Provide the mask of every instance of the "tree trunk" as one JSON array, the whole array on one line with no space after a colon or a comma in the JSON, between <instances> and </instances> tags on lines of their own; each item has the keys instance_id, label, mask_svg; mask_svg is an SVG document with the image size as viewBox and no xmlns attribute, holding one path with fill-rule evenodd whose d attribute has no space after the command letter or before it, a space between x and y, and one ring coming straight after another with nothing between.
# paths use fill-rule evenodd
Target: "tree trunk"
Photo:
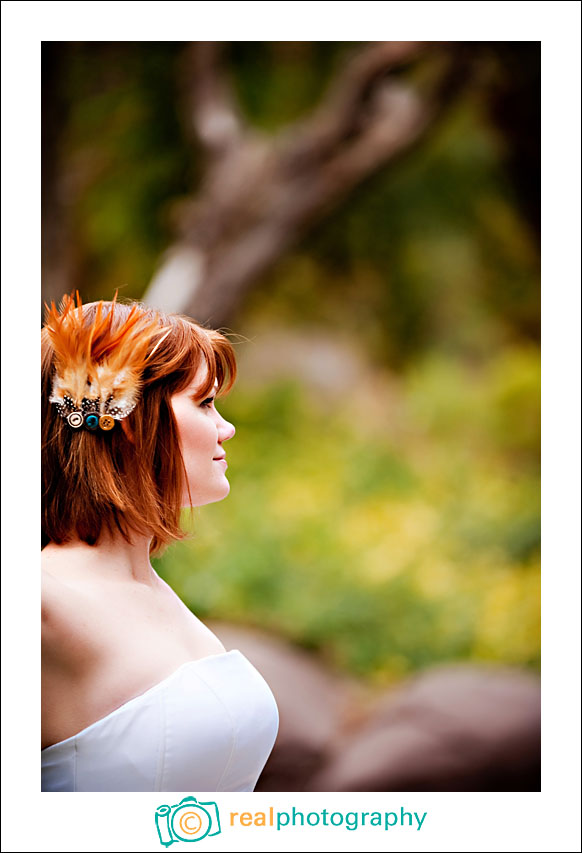
<instances>
[{"instance_id":1,"label":"tree trunk","mask_svg":"<svg viewBox=\"0 0 582 853\"><path fill-rule=\"evenodd\" d=\"M189 314L199 321L219 328L229 322L247 292L274 263L365 179L418 144L467 81L471 58L463 43L378 42L367 45L339 72L324 98L307 119L287 127L273 136L265 136L244 122L222 70L219 44L199 41L188 46L184 65L189 84L187 105L192 129L207 153L207 170L197 196L183 204L178 214L178 237L166 253L143 299L163 310ZM431 82L424 92L390 73L416 62L427 63Z\"/></svg>"}]
</instances>

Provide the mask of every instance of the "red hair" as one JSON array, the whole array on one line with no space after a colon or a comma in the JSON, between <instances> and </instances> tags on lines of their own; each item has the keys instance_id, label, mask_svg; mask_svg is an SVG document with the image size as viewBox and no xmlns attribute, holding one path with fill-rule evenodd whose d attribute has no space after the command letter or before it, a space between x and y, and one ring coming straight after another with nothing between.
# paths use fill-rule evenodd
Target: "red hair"
<instances>
[{"instance_id":1,"label":"red hair","mask_svg":"<svg viewBox=\"0 0 582 853\"><path fill-rule=\"evenodd\" d=\"M185 470L179 443L178 430L170 402L172 395L185 389L205 361L208 371L206 381L199 391L200 400L209 395L218 381L216 394L228 394L236 378L236 361L233 346L222 333L202 326L185 316L163 313L141 304L127 305L115 301L77 305L72 314L66 299L61 306L61 318L67 310L91 346L110 353L119 345L119 330L129 327L137 314L147 342L144 368L140 378L141 389L136 407L125 419L131 439L117 422L111 431L72 429L50 401L58 358L49 327L60 316L54 308L49 310L42 336L42 474L43 481L42 544L62 544L75 536L89 544L96 544L103 532L119 533L130 543L132 534L152 536L151 553L158 553L170 542L184 537L180 520ZM86 333L99 326L100 336ZM102 321L107 317L107 329Z\"/></svg>"}]
</instances>

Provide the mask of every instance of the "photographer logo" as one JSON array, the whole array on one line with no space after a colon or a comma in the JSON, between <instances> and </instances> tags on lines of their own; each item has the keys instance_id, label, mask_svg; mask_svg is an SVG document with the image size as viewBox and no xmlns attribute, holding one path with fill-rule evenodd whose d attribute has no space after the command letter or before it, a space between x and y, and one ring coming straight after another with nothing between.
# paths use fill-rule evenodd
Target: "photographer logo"
<instances>
[{"instance_id":1,"label":"photographer logo","mask_svg":"<svg viewBox=\"0 0 582 853\"><path fill-rule=\"evenodd\" d=\"M156 810L155 816L156 826L161 844L168 847L176 841L198 841L206 837L219 834L221 830L218 808L215 802L199 802L192 796L188 796L175 805L161 805Z\"/></svg>"}]
</instances>

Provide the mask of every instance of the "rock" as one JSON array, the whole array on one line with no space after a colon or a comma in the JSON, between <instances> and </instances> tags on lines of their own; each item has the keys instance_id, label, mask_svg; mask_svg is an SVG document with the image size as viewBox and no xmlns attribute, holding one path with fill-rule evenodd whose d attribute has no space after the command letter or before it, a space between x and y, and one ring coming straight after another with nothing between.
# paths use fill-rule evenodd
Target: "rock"
<instances>
[{"instance_id":1,"label":"rock","mask_svg":"<svg viewBox=\"0 0 582 853\"><path fill-rule=\"evenodd\" d=\"M228 649L237 648L257 667L271 687L279 707L280 723L278 739L255 789L261 791L540 791L540 690L538 677L521 669L490 665L456 664L432 667L378 696L352 680L332 674L315 656L257 630L222 623L209 625Z\"/></svg>"},{"instance_id":2,"label":"rock","mask_svg":"<svg viewBox=\"0 0 582 853\"><path fill-rule=\"evenodd\" d=\"M521 670L490 666L461 665L438 666L422 673L380 699L371 715L357 733L344 735L336 743L333 756L309 783L309 790L343 791L540 791L540 691L538 678Z\"/></svg>"}]
</instances>

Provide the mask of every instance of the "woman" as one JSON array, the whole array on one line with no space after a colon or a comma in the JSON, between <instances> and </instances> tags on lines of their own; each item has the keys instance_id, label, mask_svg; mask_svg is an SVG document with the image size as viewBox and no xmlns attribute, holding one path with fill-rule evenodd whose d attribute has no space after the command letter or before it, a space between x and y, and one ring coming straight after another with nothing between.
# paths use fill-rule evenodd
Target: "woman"
<instances>
[{"instance_id":1,"label":"woman","mask_svg":"<svg viewBox=\"0 0 582 853\"><path fill-rule=\"evenodd\" d=\"M277 737L278 715L274 698L261 676L238 650L226 652L220 640L194 616L151 566L150 556L184 535L180 528L180 510L224 499L229 493L224 445L236 431L215 409L215 396L229 391L237 375L233 347L224 336L177 315L165 315L144 306L102 302L83 306L77 293L77 302L66 296L59 310L52 304L42 334L43 368L42 733L42 789L71 791L252 791Z\"/></svg>"}]
</instances>

